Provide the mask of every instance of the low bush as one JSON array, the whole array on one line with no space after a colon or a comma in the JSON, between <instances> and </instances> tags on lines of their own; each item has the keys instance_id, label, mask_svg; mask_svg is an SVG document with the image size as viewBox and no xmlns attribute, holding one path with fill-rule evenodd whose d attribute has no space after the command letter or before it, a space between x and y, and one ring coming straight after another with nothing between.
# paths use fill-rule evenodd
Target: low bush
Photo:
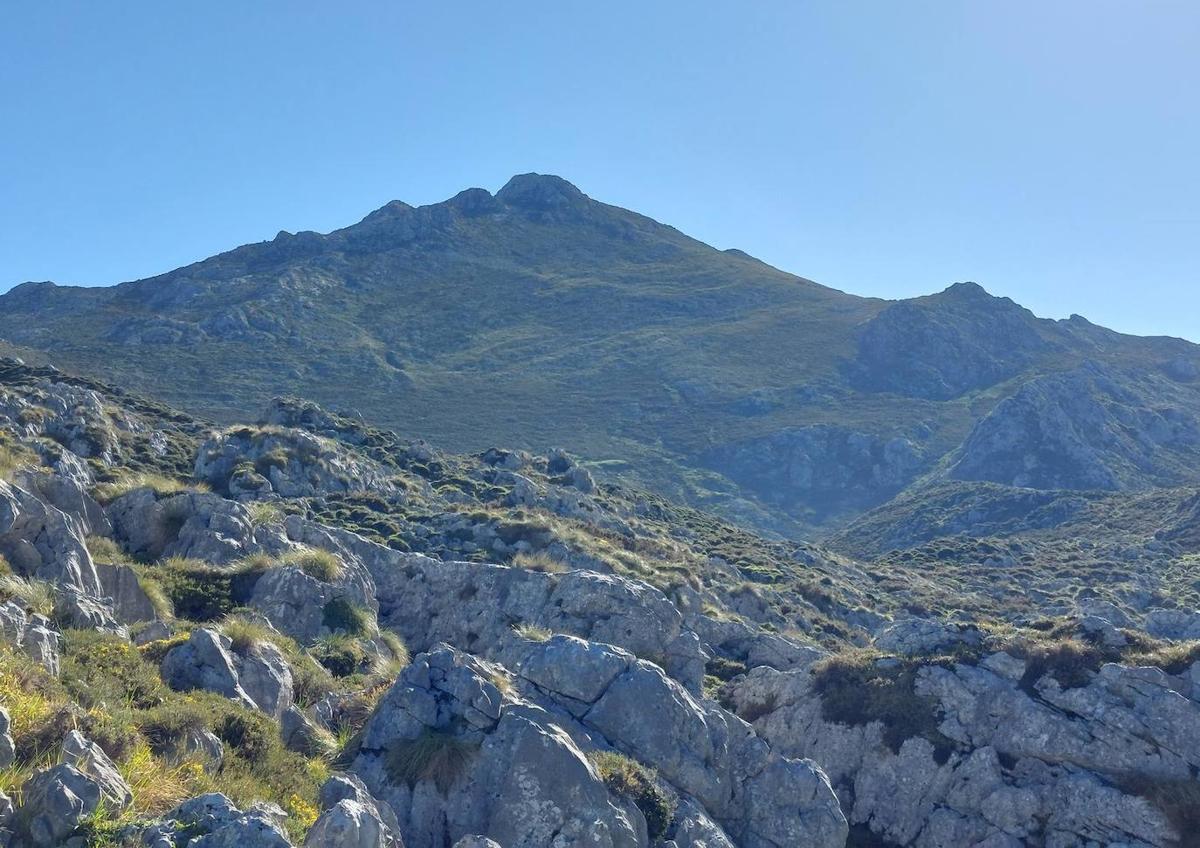
<instances>
[{"instance_id":1,"label":"low bush","mask_svg":"<svg viewBox=\"0 0 1200 848\"><path fill-rule=\"evenodd\" d=\"M821 696L822 716L827 721L856 726L877 722L882 724L883 741L896 753L905 740L912 737L923 737L933 744L935 759L940 763L945 763L956 744L938 730L937 705L933 698L916 694L914 686L920 661L885 658L866 650L853 650L826 658L812 667L814 690Z\"/></svg>"},{"instance_id":2,"label":"low bush","mask_svg":"<svg viewBox=\"0 0 1200 848\"><path fill-rule=\"evenodd\" d=\"M369 610L358 606L344 598L334 598L324 605L322 623L333 632L353 636L366 636L371 634L374 629L373 617Z\"/></svg>"},{"instance_id":3,"label":"low bush","mask_svg":"<svg viewBox=\"0 0 1200 848\"><path fill-rule=\"evenodd\" d=\"M642 813L646 821L650 841L655 844L665 835L673 820L677 802L675 796L660 785L653 770L626 756L615 752L591 752L588 756L596 771L609 790L633 802Z\"/></svg>"}]
</instances>

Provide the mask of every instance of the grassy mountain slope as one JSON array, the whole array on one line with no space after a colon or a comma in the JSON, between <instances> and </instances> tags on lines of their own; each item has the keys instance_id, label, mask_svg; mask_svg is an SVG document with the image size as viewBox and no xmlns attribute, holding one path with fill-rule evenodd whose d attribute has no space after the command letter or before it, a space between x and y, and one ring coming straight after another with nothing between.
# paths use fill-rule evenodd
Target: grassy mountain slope
<instances>
[{"instance_id":1,"label":"grassy mountain slope","mask_svg":"<svg viewBox=\"0 0 1200 848\"><path fill-rule=\"evenodd\" d=\"M496 442L538 450L565 444L597 470L789 536L837 526L905 491L945 477L1020 485L1116 489L1200 480L1192 425L1200 416L1198 349L1175 339L1132 339L1077 320L1049 322L967 283L930 297L895 303L855 297L774 269L737 251L718 251L646 217L592 200L558 177L517 176L495 195L476 188L426 208L391 202L359 223L327 235L282 233L270 242L248 245L161 276L101 290L26 283L0 298L0 338L44 354L62 367L116 381L217 421L244 419L276 394L296 393L458 450L478 450ZM1042 431L1069 434L1035 460L1046 473L1024 473L1022 467ZM1055 402L1081 386L1098 400L1091 406ZM1108 472L1089 475L1081 467L1098 461ZM1057 378L1084 368L1085 378Z\"/></svg>"}]
</instances>

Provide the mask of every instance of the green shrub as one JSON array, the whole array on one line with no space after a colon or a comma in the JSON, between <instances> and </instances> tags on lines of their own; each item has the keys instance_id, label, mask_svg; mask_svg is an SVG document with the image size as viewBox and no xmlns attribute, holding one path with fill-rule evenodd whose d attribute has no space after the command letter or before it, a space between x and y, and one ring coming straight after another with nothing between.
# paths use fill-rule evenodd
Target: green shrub
<instances>
[{"instance_id":1,"label":"green shrub","mask_svg":"<svg viewBox=\"0 0 1200 848\"><path fill-rule=\"evenodd\" d=\"M907 738L920 736L933 743L936 761L944 763L955 747L955 743L939 731L935 699L915 693L915 677L921 662L891 658L885 665L880 663L880 656L868 651L856 650L830 656L812 667L814 689L821 697L822 713L824 720L858 727L878 720L882 725L883 741L895 752Z\"/></svg>"},{"instance_id":2,"label":"green shrub","mask_svg":"<svg viewBox=\"0 0 1200 848\"><path fill-rule=\"evenodd\" d=\"M336 677L345 677L365 670L369 659L368 654L358 639L342 634L337 634L320 640L312 649L313 656L323 667Z\"/></svg>"},{"instance_id":3,"label":"green shrub","mask_svg":"<svg viewBox=\"0 0 1200 848\"><path fill-rule=\"evenodd\" d=\"M478 745L446 733L429 731L414 740L396 740L385 750L384 767L393 783L403 783L411 787L421 781L431 781L444 795L466 769L478 750Z\"/></svg>"},{"instance_id":4,"label":"green shrub","mask_svg":"<svg viewBox=\"0 0 1200 848\"><path fill-rule=\"evenodd\" d=\"M335 633L340 633L352 636L363 636L370 635L374 628L372 615L369 610L355 605L345 598L333 598L323 608L323 625Z\"/></svg>"},{"instance_id":5,"label":"green shrub","mask_svg":"<svg viewBox=\"0 0 1200 848\"><path fill-rule=\"evenodd\" d=\"M653 770L626 756L615 752L597 752L588 753L589 759L608 789L635 804L645 817L651 843L656 843L665 835L673 819L678 799L661 787Z\"/></svg>"},{"instance_id":6,"label":"green shrub","mask_svg":"<svg viewBox=\"0 0 1200 848\"><path fill-rule=\"evenodd\" d=\"M63 634L65 646L60 677L69 694L76 702L85 707L108 704L131 704L134 708L143 709L161 704L167 691L155 666L145 660L137 648L123 638L92 631L67 629Z\"/></svg>"}]
</instances>

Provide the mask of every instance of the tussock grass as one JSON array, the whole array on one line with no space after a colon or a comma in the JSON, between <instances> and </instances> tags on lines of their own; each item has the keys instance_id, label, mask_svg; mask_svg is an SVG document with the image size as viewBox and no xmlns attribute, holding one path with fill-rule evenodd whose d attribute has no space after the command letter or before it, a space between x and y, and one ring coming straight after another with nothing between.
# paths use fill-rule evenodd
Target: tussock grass
<instances>
[{"instance_id":1,"label":"tussock grass","mask_svg":"<svg viewBox=\"0 0 1200 848\"><path fill-rule=\"evenodd\" d=\"M282 521L284 515L283 511L277 504L267 501L254 501L246 505L253 526L258 527L271 525Z\"/></svg>"},{"instance_id":2,"label":"tussock grass","mask_svg":"<svg viewBox=\"0 0 1200 848\"><path fill-rule=\"evenodd\" d=\"M478 751L478 746L470 742L447 733L428 731L416 739L393 741L385 751L384 767L390 779L396 783L404 783L411 787L422 781L432 782L443 795L465 771Z\"/></svg>"},{"instance_id":3,"label":"tussock grass","mask_svg":"<svg viewBox=\"0 0 1200 848\"><path fill-rule=\"evenodd\" d=\"M552 638L553 634L549 629L530 623L522 623L513 626L513 630L518 637L529 641L540 642L544 642L548 641Z\"/></svg>"},{"instance_id":4,"label":"tussock grass","mask_svg":"<svg viewBox=\"0 0 1200 848\"><path fill-rule=\"evenodd\" d=\"M645 817L650 841L655 844L665 835L673 820L678 798L662 787L654 770L620 753L609 751L593 751L588 754L588 758L596 772L609 790L633 802Z\"/></svg>"},{"instance_id":5,"label":"tussock grass","mask_svg":"<svg viewBox=\"0 0 1200 848\"><path fill-rule=\"evenodd\" d=\"M141 488L149 488L160 498L188 491L210 492L207 484L195 481L188 481L152 472L134 472L124 474L109 482L100 483L94 486L91 493L96 500L102 504L107 504L126 494Z\"/></svg>"},{"instance_id":6,"label":"tussock grass","mask_svg":"<svg viewBox=\"0 0 1200 848\"><path fill-rule=\"evenodd\" d=\"M107 537L95 535L88 535L85 540L85 544L94 561L117 565L136 565L135 561L125 552L115 540Z\"/></svg>"},{"instance_id":7,"label":"tussock grass","mask_svg":"<svg viewBox=\"0 0 1200 848\"><path fill-rule=\"evenodd\" d=\"M568 570L569 566L561 561L543 552L537 553L519 553L511 561L512 566L544 573L561 573Z\"/></svg>"},{"instance_id":8,"label":"tussock grass","mask_svg":"<svg viewBox=\"0 0 1200 848\"><path fill-rule=\"evenodd\" d=\"M12 440L6 433L0 432L0 481L11 481L17 472L25 467L37 464L38 460L36 455L23 445Z\"/></svg>"},{"instance_id":9,"label":"tussock grass","mask_svg":"<svg viewBox=\"0 0 1200 848\"><path fill-rule=\"evenodd\" d=\"M0 575L0 600L17 602L28 612L43 615L48 617L53 615L56 593L54 586L49 582L36 579L26 579L10 573Z\"/></svg>"},{"instance_id":10,"label":"tussock grass","mask_svg":"<svg viewBox=\"0 0 1200 848\"><path fill-rule=\"evenodd\" d=\"M322 549L312 548L305 548L289 552L280 559L280 565L298 567L306 574L315 579L328 583L334 582L340 578L344 571L344 565L336 554Z\"/></svg>"}]
</instances>

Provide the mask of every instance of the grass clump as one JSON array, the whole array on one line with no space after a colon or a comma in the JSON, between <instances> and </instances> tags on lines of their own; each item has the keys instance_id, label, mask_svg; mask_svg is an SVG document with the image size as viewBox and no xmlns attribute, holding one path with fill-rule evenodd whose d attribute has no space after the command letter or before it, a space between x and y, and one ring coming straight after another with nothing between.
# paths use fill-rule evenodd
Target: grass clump
<instances>
[{"instance_id":1,"label":"grass clump","mask_svg":"<svg viewBox=\"0 0 1200 848\"><path fill-rule=\"evenodd\" d=\"M158 499L187 491L209 491L209 487L205 484L151 472L125 473L111 481L97 484L92 490L93 497L102 504L107 504L128 493L143 488L151 489Z\"/></svg>"},{"instance_id":2,"label":"grass clump","mask_svg":"<svg viewBox=\"0 0 1200 848\"><path fill-rule=\"evenodd\" d=\"M37 464L37 457L32 451L19 443L12 440L6 433L0 432L0 481L11 481L16 472L24 467Z\"/></svg>"},{"instance_id":3,"label":"grass clump","mask_svg":"<svg viewBox=\"0 0 1200 848\"><path fill-rule=\"evenodd\" d=\"M1179 836L1181 846L1200 846L1200 783L1192 779L1173 779L1140 774L1127 774L1116 778L1115 783L1125 793L1142 797L1161 812Z\"/></svg>"},{"instance_id":4,"label":"grass clump","mask_svg":"<svg viewBox=\"0 0 1200 848\"><path fill-rule=\"evenodd\" d=\"M267 501L255 501L246 505L252 525L256 527L266 526L277 523L283 519L283 511L277 504Z\"/></svg>"},{"instance_id":5,"label":"grass clump","mask_svg":"<svg viewBox=\"0 0 1200 848\"><path fill-rule=\"evenodd\" d=\"M464 773L478 750L478 745L445 732L427 731L416 739L395 741L389 745L385 753L384 766L390 779L394 782L407 784L410 788L422 781L431 781L443 795L448 791L458 777Z\"/></svg>"},{"instance_id":6,"label":"grass clump","mask_svg":"<svg viewBox=\"0 0 1200 848\"><path fill-rule=\"evenodd\" d=\"M520 553L513 557L511 564L515 567L543 573L561 573L568 570L569 566L558 559L543 552L537 553Z\"/></svg>"},{"instance_id":7,"label":"grass clump","mask_svg":"<svg viewBox=\"0 0 1200 848\"><path fill-rule=\"evenodd\" d=\"M55 604L56 594L53 584L46 581L23 578L10 573L0 575L0 601L14 601L23 607L29 613L52 616Z\"/></svg>"},{"instance_id":8,"label":"grass clump","mask_svg":"<svg viewBox=\"0 0 1200 848\"><path fill-rule=\"evenodd\" d=\"M359 639L343 634L335 634L319 640L312 650L313 657L330 673L335 677L342 678L365 671L370 667L371 657Z\"/></svg>"},{"instance_id":9,"label":"grass clump","mask_svg":"<svg viewBox=\"0 0 1200 848\"><path fill-rule=\"evenodd\" d=\"M518 637L529 641L540 642L544 642L548 641L552 638L553 634L549 629L530 623L522 623L513 626L513 630Z\"/></svg>"},{"instance_id":10,"label":"grass clump","mask_svg":"<svg viewBox=\"0 0 1200 848\"><path fill-rule=\"evenodd\" d=\"M826 658L812 667L813 689L821 696L822 714L826 721L855 726L881 722L883 742L896 753L907 738L919 736L933 743L935 760L944 764L956 745L938 729L935 699L915 693L915 679L922 662L889 658L883 663L879 654L865 650L852 650Z\"/></svg>"},{"instance_id":11,"label":"grass clump","mask_svg":"<svg viewBox=\"0 0 1200 848\"><path fill-rule=\"evenodd\" d=\"M323 582L330 583L336 581L342 576L344 569L343 563L337 555L323 549L309 548L304 548L299 550L289 552L280 561L280 565L298 567L307 575Z\"/></svg>"},{"instance_id":12,"label":"grass clump","mask_svg":"<svg viewBox=\"0 0 1200 848\"><path fill-rule=\"evenodd\" d=\"M353 636L370 636L374 629L373 617L370 611L354 604L345 598L334 598L324 605L322 623L333 632Z\"/></svg>"},{"instance_id":13,"label":"grass clump","mask_svg":"<svg viewBox=\"0 0 1200 848\"><path fill-rule=\"evenodd\" d=\"M135 564L133 560L120 546L116 541L110 538L96 535L88 535L85 540L86 546L94 561L110 564L126 564L131 565Z\"/></svg>"},{"instance_id":14,"label":"grass clump","mask_svg":"<svg viewBox=\"0 0 1200 848\"><path fill-rule=\"evenodd\" d=\"M589 752L588 757L596 771L609 790L634 803L645 817L650 841L654 844L665 835L674 817L677 801L673 795L661 787L654 771L629 757L616 752L606 751Z\"/></svg>"},{"instance_id":15,"label":"grass clump","mask_svg":"<svg viewBox=\"0 0 1200 848\"><path fill-rule=\"evenodd\" d=\"M145 572L158 582L178 617L189 621L206 622L220 619L249 600L256 582L263 572L257 563L244 561L232 567L216 568L199 561L176 558L171 558L160 566Z\"/></svg>"}]
</instances>

